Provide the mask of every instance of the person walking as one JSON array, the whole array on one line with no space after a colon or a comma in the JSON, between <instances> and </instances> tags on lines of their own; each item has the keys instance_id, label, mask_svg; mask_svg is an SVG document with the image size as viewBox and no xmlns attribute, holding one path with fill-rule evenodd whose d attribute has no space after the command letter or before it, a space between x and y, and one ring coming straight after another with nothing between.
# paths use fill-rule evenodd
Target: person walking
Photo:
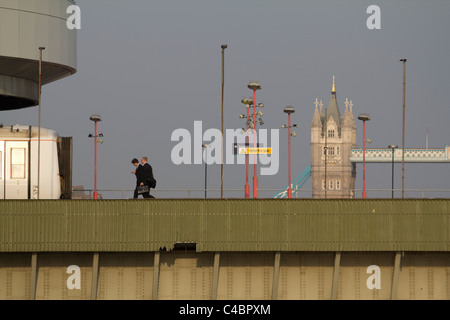
<instances>
[{"instance_id":1,"label":"person walking","mask_svg":"<svg viewBox=\"0 0 450 320\"><path fill-rule=\"evenodd\" d=\"M141 184L142 177L143 173L143 168L141 164L140 166L138 159L134 158L131 162L136 168L135 170L130 173L135 174L136 178L136 186L134 192L133 198L136 199L137 199L139 194L138 192L138 188Z\"/></svg>"},{"instance_id":2,"label":"person walking","mask_svg":"<svg viewBox=\"0 0 450 320\"><path fill-rule=\"evenodd\" d=\"M153 185L153 181L155 180L153 174L153 170L151 166L148 162L148 157L144 156L141 158L142 170L142 176L140 182L140 186L144 185L149 187L149 191L142 194L144 198L154 198L153 196L149 194L150 190L151 187L155 187Z\"/></svg>"}]
</instances>

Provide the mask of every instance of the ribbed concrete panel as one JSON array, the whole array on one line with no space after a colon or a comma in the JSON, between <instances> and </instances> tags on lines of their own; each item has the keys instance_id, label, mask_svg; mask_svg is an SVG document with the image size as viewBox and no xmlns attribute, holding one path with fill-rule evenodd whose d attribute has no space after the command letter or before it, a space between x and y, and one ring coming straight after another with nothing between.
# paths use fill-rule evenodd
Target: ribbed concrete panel
<instances>
[{"instance_id":1,"label":"ribbed concrete panel","mask_svg":"<svg viewBox=\"0 0 450 320\"><path fill-rule=\"evenodd\" d=\"M98 296L98 300L148 300L152 299L153 265L153 254L149 253L123 253L119 254L113 253L102 254L99 260L100 269L99 273Z\"/></svg>"},{"instance_id":2,"label":"ribbed concrete panel","mask_svg":"<svg viewBox=\"0 0 450 320\"><path fill-rule=\"evenodd\" d=\"M29 298L30 290L31 260L31 254L22 254L12 253L10 254L0 254L0 300L26 300Z\"/></svg>"},{"instance_id":3,"label":"ribbed concrete panel","mask_svg":"<svg viewBox=\"0 0 450 320\"><path fill-rule=\"evenodd\" d=\"M92 275L92 254L59 254L49 253L38 255L38 274L36 292L36 300L87 300L90 298ZM75 273L71 271L70 266L75 266L79 268L79 282L80 288L69 287L67 283L69 281L72 285L75 281L71 277Z\"/></svg>"},{"instance_id":4,"label":"ribbed concrete panel","mask_svg":"<svg viewBox=\"0 0 450 320\"><path fill-rule=\"evenodd\" d=\"M394 257L394 253L370 253L359 252L355 253L349 253L342 255L340 267L337 296L337 299L344 300L386 300L390 299L392 279L393 279ZM369 266L376 266L379 270L379 283L380 287L373 288L369 285L375 285L375 280L371 281L375 272Z\"/></svg>"},{"instance_id":5,"label":"ribbed concrete panel","mask_svg":"<svg viewBox=\"0 0 450 320\"><path fill-rule=\"evenodd\" d=\"M217 296L218 300L267 300L271 299L273 274L273 261L274 263L273 253L268 253L262 252L260 253L227 253L221 255L221 263L219 281L218 294Z\"/></svg>"},{"instance_id":6,"label":"ribbed concrete panel","mask_svg":"<svg viewBox=\"0 0 450 320\"><path fill-rule=\"evenodd\" d=\"M159 280L158 297L159 300L209 300L211 296L212 281L213 273L213 254L205 253L184 253L175 251L170 253L163 253L161 257L160 276Z\"/></svg>"},{"instance_id":7,"label":"ribbed concrete panel","mask_svg":"<svg viewBox=\"0 0 450 320\"><path fill-rule=\"evenodd\" d=\"M184 200L157 199L148 201L140 200L47 200L34 201L6 200L0 202L0 252L48 252L63 251L116 252L172 250L177 243L195 243L197 251L354 251L449 251L450 245L449 214L449 200L319 200L285 199L237 200Z\"/></svg>"},{"instance_id":8,"label":"ribbed concrete panel","mask_svg":"<svg viewBox=\"0 0 450 320\"><path fill-rule=\"evenodd\" d=\"M405 254L402 260L402 270L399 277L398 299L405 300L450 300L450 256L446 253L422 253L415 253Z\"/></svg>"},{"instance_id":9,"label":"ribbed concrete panel","mask_svg":"<svg viewBox=\"0 0 450 320\"><path fill-rule=\"evenodd\" d=\"M404 252L400 253L382 252L281 252L280 271L276 280L275 252L221 252L218 271L217 300L272 300L274 290L278 289L277 300L328 300L332 298L340 300L450 300L450 252ZM94 269L97 263L92 253L36 253L36 271L37 285L32 287L32 255L28 253L0 253L0 300L28 300L32 295L31 288L36 287L35 299L46 300L85 300L90 299L115 300L148 300L153 299L168 300L211 300L214 274L214 253L175 250L170 252L161 252L160 263L155 264L155 253L124 252L120 253L100 253L98 262L99 276L94 276ZM75 267L79 267L78 280L73 279L75 272L67 272ZM154 271L159 267L159 274ZM79 286L74 288L77 280Z\"/></svg>"},{"instance_id":10,"label":"ribbed concrete panel","mask_svg":"<svg viewBox=\"0 0 450 320\"><path fill-rule=\"evenodd\" d=\"M295 253L284 253L281 255L280 278L280 284L278 294L279 300L329 300L331 296L331 291L333 276L334 254L330 252L318 253L297 252Z\"/></svg>"}]
</instances>

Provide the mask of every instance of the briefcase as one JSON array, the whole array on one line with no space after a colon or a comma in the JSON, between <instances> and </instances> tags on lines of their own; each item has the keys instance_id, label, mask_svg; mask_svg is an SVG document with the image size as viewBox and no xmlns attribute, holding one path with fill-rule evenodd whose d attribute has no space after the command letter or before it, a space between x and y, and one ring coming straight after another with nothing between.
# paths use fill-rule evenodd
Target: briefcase
<instances>
[{"instance_id":1,"label":"briefcase","mask_svg":"<svg viewBox=\"0 0 450 320\"><path fill-rule=\"evenodd\" d=\"M149 191L149 187L146 185L142 185L144 186L139 186L138 189L138 194L148 193Z\"/></svg>"}]
</instances>

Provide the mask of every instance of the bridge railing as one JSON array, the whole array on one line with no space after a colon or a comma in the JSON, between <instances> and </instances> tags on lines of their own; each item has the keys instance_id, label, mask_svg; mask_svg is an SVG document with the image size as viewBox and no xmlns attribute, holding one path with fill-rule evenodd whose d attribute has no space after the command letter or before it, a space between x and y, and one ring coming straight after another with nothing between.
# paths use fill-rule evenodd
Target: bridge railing
<instances>
[{"instance_id":1,"label":"bridge railing","mask_svg":"<svg viewBox=\"0 0 450 320\"><path fill-rule=\"evenodd\" d=\"M205 189L192 189L152 189L150 194L157 198L169 198L198 199L205 198ZM404 198L411 199L448 198L450 198L450 189L404 189ZM97 189L100 198L105 199L133 199L134 189ZM392 197L392 191L394 191L394 198L402 198L402 189L366 189L367 198L376 199L384 199ZM223 198L227 198L244 199L244 189L223 189ZM72 199L93 199L93 189L87 189L81 190L77 189L74 193ZM281 190L277 189L258 189L258 198L272 198ZM299 189L293 196L293 198L304 198L311 199L313 190L311 189ZM206 198L221 198L221 189L206 189ZM357 199L362 198L362 189L353 189L351 190L338 190L341 191L351 191ZM331 189L326 197L333 198ZM252 192L250 192L250 198L252 198ZM138 199L142 199L141 195Z\"/></svg>"}]
</instances>

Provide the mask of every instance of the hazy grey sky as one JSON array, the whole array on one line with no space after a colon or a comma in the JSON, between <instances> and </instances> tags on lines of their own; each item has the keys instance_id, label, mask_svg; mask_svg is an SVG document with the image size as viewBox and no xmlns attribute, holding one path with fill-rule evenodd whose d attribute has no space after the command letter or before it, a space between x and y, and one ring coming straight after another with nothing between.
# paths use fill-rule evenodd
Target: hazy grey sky
<instances>
[{"instance_id":1,"label":"hazy grey sky","mask_svg":"<svg viewBox=\"0 0 450 320\"><path fill-rule=\"evenodd\" d=\"M403 67L399 59L407 57L406 106L406 147L425 147L427 125L430 147L445 147L450 141L449 59L450 0L418 1L356 1L180 0L127 1L109 0L77 0L81 10L81 29L78 33L78 74L43 87L42 125L56 130L62 136L72 136L74 140L74 159L73 184L93 188L94 146L88 135L95 128L89 118L94 112L103 115L98 130L104 134L104 143L99 146L98 189L133 189L135 182L130 161L134 157L149 156L160 189L204 188L204 165L174 165L171 160L171 150L177 143L171 141L171 133L179 127L193 132L194 120L203 120L203 129L220 128L221 88L221 44L228 44L225 54L224 128L236 129L244 126L239 114L245 111L239 100L252 94L247 87L249 80L258 80L263 88L257 92L257 101L264 102L264 129L279 128L288 118L282 111L287 104L297 108L292 120L300 125L292 142L292 179L310 165L310 129L316 97L328 106L333 75L336 75L336 90L341 113L345 110L344 98L352 99L355 119L359 113L370 113L371 121L367 123L366 134L373 141L370 147L386 148L388 144L402 144L402 95ZM406 188L450 188L450 164L406 164ZM391 188L391 164L367 164L366 188ZM287 157L281 157L279 172L274 176L259 176L259 189L281 189L286 185L288 176ZM1 123L37 125L37 108L1 112ZM224 189L243 188L245 181L245 165L224 165ZM367 7L377 4L381 10L381 30L370 30L366 27ZM220 188L220 165L210 165L208 169L208 188ZM287 154L287 132L280 129L280 154ZM396 187L401 187L401 163L395 166ZM362 165L358 163L356 186L362 187ZM357 143L362 146L362 123L358 120ZM311 188L310 180L303 188Z\"/></svg>"}]
</instances>

